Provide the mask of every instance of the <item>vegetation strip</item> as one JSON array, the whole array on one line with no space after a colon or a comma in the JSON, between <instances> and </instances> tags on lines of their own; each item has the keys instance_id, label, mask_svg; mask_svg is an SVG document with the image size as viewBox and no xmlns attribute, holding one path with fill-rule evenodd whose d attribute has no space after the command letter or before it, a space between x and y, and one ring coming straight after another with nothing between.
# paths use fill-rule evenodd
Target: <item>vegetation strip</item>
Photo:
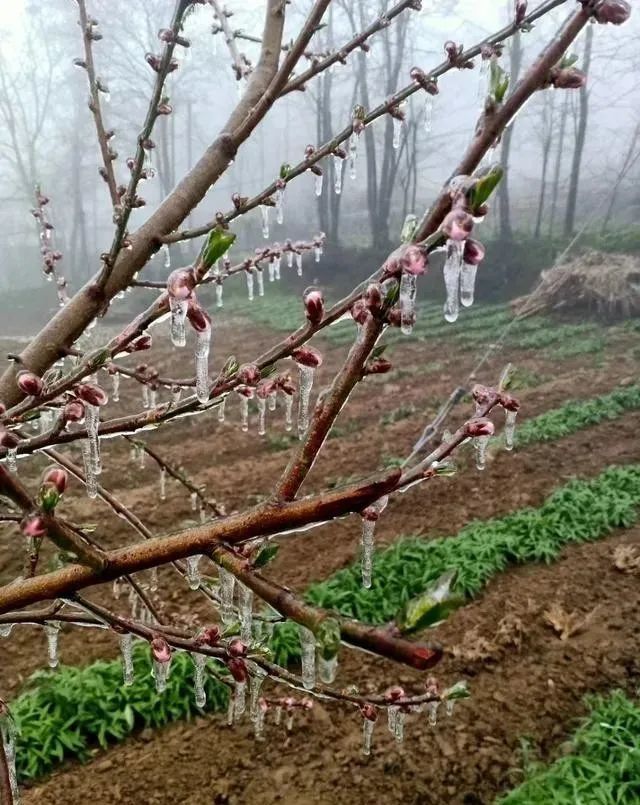
<instances>
[{"instance_id":1,"label":"vegetation strip","mask_svg":"<svg viewBox=\"0 0 640 805\"><path fill-rule=\"evenodd\" d=\"M640 707L621 692L616 691L606 697L593 697L588 700L590 712L572 739L572 752L546 768L537 764L525 767L525 781L505 797L498 800L500 805L565 805L569 803L598 803L615 805L630 805L640 802Z\"/></svg>"},{"instance_id":2,"label":"vegetation strip","mask_svg":"<svg viewBox=\"0 0 640 805\"><path fill-rule=\"evenodd\" d=\"M640 465L610 468L591 481L573 481L553 493L539 509L523 509L505 517L468 525L458 536L427 541L415 539L402 540L374 557L374 578L372 590L362 589L360 567L355 565L308 589L307 599L313 603L376 624L391 621L404 603L423 592L445 571L456 568L455 590L469 597L477 593L491 578L511 564L553 560L568 543L600 539L617 527L629 527L637 518L636 506L640 505ZM121 660L96 662L84 668L64 667L55 672L41 671L32 676L25 691L10 705L19 731L17 759L19 775L24 780L42 776L65 758L87 759L96 743L103 747L147 726L152 728L199 714L193 698L193 665L188 655L175 652L166 694L157 695L151 675L147 646L140 644L134 650L135 680L131 687L123 687ZM300 650L297 626L289 621L276 628L271 645L279 663L298 661ZM207 711L225 710L228 700L227 687L214 675L207 675Z\"/></svg>"}]
</instances>

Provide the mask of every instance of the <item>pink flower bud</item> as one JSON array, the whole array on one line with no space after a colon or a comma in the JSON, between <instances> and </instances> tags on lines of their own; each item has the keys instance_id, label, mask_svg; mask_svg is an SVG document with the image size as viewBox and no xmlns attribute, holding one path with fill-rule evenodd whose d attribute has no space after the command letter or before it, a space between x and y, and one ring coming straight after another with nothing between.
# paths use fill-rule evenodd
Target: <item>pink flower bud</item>
<instances>
[{"instance_id":1,"label":"pink flower bud","mask_svg":"<svg viewBox=\"0 0 640 805\"><path fill-rule=\"evenodd\" d=\"M254 364L244 364L239 369L237 375L239 381L244 384L251 385L255 385L259 382L261 375L260 369Z\"/></svg>"},{"instance_id":2,"label":"pink flower bud","mask_svg":"<svg viewBox=\"0 0 640 805\"><path fill-rule=\"evenodd\" d=\"M515 21L516 25L520 25L523 21L526 15L528 5L527 0L515 0Z\"/></svg>"},{"instance_id":3,"label":"pink flower bud","mask_svg":"<svg viewBox=\"0 0 640 805\"><path fill-rule=\"evenodd\" d=\"M167 291L172 298L180 300L188 299L191 295L196 283L195 275L192 269L176 269L170 273L167 282Z\"/></svg>"},{"instance_id":4,"label":"pink flower bud","mask_svg":"<svg viewBox=\"0 0 640 805\"><path fill-rule=\"evenodd\" d=\"M291 396L295 393L297 388L290 375L280 375L275 381L276 385L287 395Z\"/></svg>"},{"instance_id":5,"label":"pink flower bud","mask_svg":"<svg viewBox=\"0 0 640 805\"><path fill-rule=\"evenodd\" d=\"M455 208L448 213L443 222L440 228L450 239L457 241L463 241L467 239L473 230L474 223L471 214L460 208Z\"/></svg>"},{"instance_id":6,"label":"pink flower bud","mask_svg":"<svg viewBox=\"0 0 640 805\"><path fill-rule=\"evenodd\" d=\"M369 319L371 314L365 300L361 298L355 301L351 307L350 312L353 319L359 324L364 325Z\"/></svg>"},{"instance_id":7,"label":"pink flower bud","mask_svg":"<svg viewBox=\"0 0 640 805\"><path fill-rule=\"evenodd\" d=\"M301 708L308 711L312 710L314 706L314 702L311 698L307 697L303 697L300 702Z\"/></svg>"},{"instance_id":8,"label":"pink flower bud","mask_svg":"<svg viewBox=\"0 0 640 805\"><path fill-rule=\"evenodd\" d=\"M190 303L187 313L187 317L193 328L197 332L204 332L211 328L211 318L207 311L205 310L197 304L191 305Z\"/></svg>"},{"instance_id":9,"label":"pink flower bud","mask_svg":"<svg viewBox=\"0 0 640 805\"><path fill-rule=\"evenodd\" d=\"M386 691L384 695L385 700L391 702L395 702L405 697L405 692L403 688L399 686L393 686Z\"/></svg>"},{"instance_id":10,"label":"pink flower bud","mask_svg":"<svg viewBox=\"0 0 640 805\"><path fill-rule=\"evenodd\" d=\"M365 374L369 375L380 374L387 374L393 367L392 362L383 357L378 357L367 363L365 367Z\"/></svg>"},{"instance_id":11,"label":"pink flower bud","mask_svg":"<svg viewBox=\"0 0 640 805\"><path fill-rule=\"evenodd\" d=\"M255 388L250 386L244 385L238 385L235 390L238 394L249 399L253 399L255 392Z\"/></svg>"},{"instance_id":12,"label":"pink flower bud","mask_svg":"<svg viewBox=\"0 0 640 805\"><path fill-rule=\"evenodd\" d=\"M362 518L370 522L376 522L380 517L381 513L376 506L370 506L366 508L361 512Z\"/></svg>"},{"instance_id":13,"label":"pink flower bud","mask_svg":"<svg viewBox=\"0 0 640 805\"><path fill-rule=\"evenodd\" d=\"M377 710L375 706L369 703L366 703L360 707L363 718L369 721L375 722L378 718L378 714Z\"/></svg>"},{"instance_id":14,"label":"pink flower bud","mask_svg":"<svg viewBox=\"0 0 640 805\"><path fill-rule=\"evenodd\" d=\"M245 656L247 652L247 647L245 643L240 639L236 638L230 642L227 651L230 656L236 658Z\"/></svg>"},{"instance_id":15,"label":"pink flower bud","mask_svg":"<svg viewBox=\"0 0 640 805\"><path fill-rule=\"evenodd\" d=\"M127 349L127 352L131 352L142 351L150 349L152 345L152 339L151 335L147 335L145 334L131 342Z\"/></svg>"},{"instance_id":16,"label":"pink flower bud","mask_svg":"<svg viewBox=\"0 0 640 805\"><path fill-rule=\"evenodd\" d=\"M520 408L520 401L516 398L508 393L502 392L499 396L499 403L504 409L508 411L517 412Z\"/></svg>"},{"instance_id":17,"label":"pink flower bud","mask_svg":"<svg viewBox=\"0 0 640 805\"><path fill-rule=\"evenodd\" d=\"M2 403L0 403L0 416L4 415L6 412L6 406Z\"/></svg>"},{"instance_id":18,"label":"pink flower bud","mask_svg":"<svg viewBox=\"0 0 640 805\"><path fill-rule=\"evenodd\" d=\"M463 258L464 262L470 265L477 266L485 259L485 248L482 243L472 238L468 238L465 242Z\"/></svg>"},{"instance_id":19,"label":"pink flower bud","mask_svg":"<svg viewBox=\"0 0 640 805\"><path fill-rule=\"evenodd\" d=\"M295 349L292 353L292 357L295 362L301 365L313 368L316 368L322 365L323 359L321 353L316 349L309 346L305 346Z\"/></svg>"},{"instance_id":20,"label":"pink flower bud","mask_svg":"<svg viewBox=\"0 0 640 805\"><path fill-rule=\"evenodd\" d=\"M41 378L32 372L25 370L23 370L18 373L16 380L18 387L27 395L35 397L39 397L43 392L44 388L44 384Z\"/></svg>"},{"instance_id":21,"label":"pink flower bud","mask_svg":"<svg viewBox=\"0 0 640 805\"><path fill-rule=\"evenodd\" d=\"M63 407L62 413L63 419L68 422L81 422L85 416L85 408L82 402L78 400L72 400Z\"/></svg>"},{"instance_id":22,"label":"pink flower bud","mask_svg":"<svg viewBox=\"0 0 640 805\"><path fill-rule=\"evenodd\" d=\"M61 496L64 493L68 482L68 473L62 468L55 466L49 468L43 473L42 480L42 485L50 485L54 487Z\"/></svg>"},{"instance_id":23,"label":"pink flower bud","mask_svg":"<svg viewBox=\"0 0 640 805\"><path fill-rule=\"evenodd\" d=\"M495 392L488 387L480 384L475 384L472 389L472 396L475 401L481 405L485 405L489 403L492 397Z\"/></svg>"},{"instance_id":24,"label":"pink flower bud","mask_svg":"<svg viewBox=\"0 0 640 805\"><path fill-rule=\"evenodd\" d=\"M109 399L107 394L103 389L96 385L91 383L84 383L78 385L75 389L76 394L80 399L89 404L95 406L103 406L107 404Z\"/></svg>"},{"instance_id":25,"label":"pink flower bud","mask_svg":"<svg viewBox=\"0 0 640 805\"><path fill-rule=\"evenodd\" d=\"M605 24L609 23L617 25L623 24L629 19L631 12L631 4L625 0L602 0L594 12L594 16L598 23Z\"/></svg>"},{"instance_id":26,"label":"pink flower bud","mask_svg":"<svg viewBox=\"0 0 640 805\"><path fill-rule=\"evenodd\" d=\"M563 89L579 89L585 86L587 81L586 75L581 71L574 67L553 70L550 75L551 84L556 88Z\"/></svg>"},{"instance_id":27,"label":"pink flower bud","mask_svg":"<svg viewBox=\"0 0 640 805\"><path fill-rule=\"evenodd\" d=\"M256 396L260 399L267 399L272 393L276 391L277 387L275 381L271 380L261 380L256 389Z\"/></svg>"},{"instance_id":28,"label":"pink flower bud","mask_svg":"<svg viewBox=\"0 0 640 805\"><path fill-rule=\"evenodd\" d=\"M201 634L197 637L197 643L200 645L205 645L211 647L216 647L219 642L221 634L218 626L211 626L213 627L208 627L202 630Z\"/></svg>"},{"instance_id":29,"label":"pink flower bud","mask_svg":"<svg viewBox=\"0 0 640 805\"><path fill-rule=\"evenodd\" d=\"M312 325L316 325L320 323L324 315L324 300L322 291L316 288L309 288L304 293L303 297L306 314L306 317Z\"/></svg>"},{"instance_id":30,"label":"pink flower bud","mask_svg":"<svg viewBox=\"0 0 640 805\"><path fill-rule=\"evenodd\" d=\"M378 283L371 283L367 288L365 292L364 299L366 306L370 311L375 312L379 311L383 305L383 297L381 288Z\"/></svg>"},{"instance_id":31,"label":"pink flower bud","mask_svg":"<svg viewBox=\"0 0 640 805\"><path fill-rule=\"evenodd\" d=\"M426 272L428 263L427 256L427 252L424 247L414 244L410 244L402 248L402 253L400 258L403 272L417 276L422 275Z\"/></svg>"},{"instance_id":32,"label":"pink flower bud","mask_svg":"<svg viewBox=\"0 0 640 805\"><path fill-rule=\"evenodd\" d=\"M20 441L20 439L17 435L10 431L0 426L0 446L11 449L17 447Z\"/></svg>"},{"instance_id":33,"label":"pink flower bud","mask_svg":"<svg viewBox=\"0 0 640 805\"><path fill-rule=\"evenodd\" d=\"M31 515L24 518L21 523L21 530L24 536L31 538L37 538L45 536L47 532L45 521L40 515Z\"/></svg>"},{"instance_id":34,"label":"pink flower bud","mask_svg":"<svg viewBox=\"0 0 640 805\"><path fill-rule=\"evenodd\" d=\"M494 434L495 430L494 424L489 419L483 418L476 418L465 422L465 432L468 437L490 436Z\"/></svg>"},{"instance_id":35,"label":"pink flower bud","mask_svg":"<svg viewBox=\"0 0 640 805\"><path fill-rule=\"evenodd\" d=\"M160 663L168 663L171 659L171 649L168 643L164 637L157 635L151 640L151 649L154 660Z\"/></svg>"},{"instance_id":36,"label":"pink flower bud","mask_svg":"<svg viewBox=\"0 0 640 805\"><path fill-rule=\"evenodd\" d=\"M236 682L246 682L248 677L248 673L244 659L237 657L239 658L230 658L227 662L227 668Z\"/></svg>"}]
</instances>

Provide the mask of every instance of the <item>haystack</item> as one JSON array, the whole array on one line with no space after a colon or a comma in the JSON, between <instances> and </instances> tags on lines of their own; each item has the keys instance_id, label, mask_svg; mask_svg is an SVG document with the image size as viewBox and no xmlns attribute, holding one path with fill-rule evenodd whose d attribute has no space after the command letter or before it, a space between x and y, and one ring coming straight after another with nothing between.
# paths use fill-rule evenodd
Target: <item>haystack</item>
<instances>
[{"instance_id":1,"label":"haystack","mask_svg":"<svg viewBox=\"0 0 640 805\"><path fill-rule=\"evenodd\" d=\"M540 282L532 294L515 300L513 304L516 315L527 316L547 312L585 313L604 319L623 319L640 315L640 258L622 254L606 254L595 251L588 251L574 259L542 272Z\"/></svg>"}]
</instances>

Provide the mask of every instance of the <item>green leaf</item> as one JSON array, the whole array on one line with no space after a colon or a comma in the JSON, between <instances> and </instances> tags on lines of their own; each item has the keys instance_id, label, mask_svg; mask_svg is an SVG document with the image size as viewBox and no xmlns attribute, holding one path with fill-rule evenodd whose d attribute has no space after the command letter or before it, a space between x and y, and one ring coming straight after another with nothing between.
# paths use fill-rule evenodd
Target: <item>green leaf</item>
<instances>
[{"instance_id":1,"label":"green leaf","mask_svg":"<svg viewBox=\"0 0 640 805\"><path fill-rule=\"evenodd\" d=\"M337 619L332 617L328 617L323 620L315 631L317 650L325 660L331 660L336 656L340 648L341 636L340 625Z\"/></svg>"},{"instance_id":2,"label":"green leaf","mask_svg":"<svg viewBox=\"0 0 640 805\"><path fill-rule=\"evenodd\" d=\"M372 350L371 355L371 359L375 359L381 357L387 349L388 344L382 344L377 346Z\"/></svg>"},{"instance_id":3,"label":"green leaf","mask_svg":"<svg viewBox=\"0 0 640 805\"><path fill-rule=\"evenodd\" d=\"M396 624L403 634L415 632L435 625L445 620L449 614L465 603L464 597L451 592L451 586L456 574L455 570L444 574L424 593L417 597L406 602L396 617Z\"/></svg>"},{"instance_id":4,"label":"green leaf","mask_svg":"<svg viewBox=\"0 0 640 805\"><path fill-rule=\"evenodd\" d=\"M460 681L444 691L442 695L446 699L452 701L466 699L470 697L470 693L466 681Z\"/></svg>"},{"instance_id":5,"label":"green leaf","mask_svg":"<svg viewBox=\"0 0 640 805\"><path fill-rule=\"evenodd\" d=\"M291 171L291 165L288 163L283 163L280 168L279 175L281 179L286 180L289 175Z\"/></svg>"},{"instance_id":6,"label":"green leaf","mask_svg":"<svg viewBox=\"0 0 640 805\"><path fill-rule=\"evenodd\" d=\"M232 231L215 228L210 233L203 251L202 262L206 269L211 268L215 262L223 256L229 249L237 237Z\"/></svg>"},{"instance_id":7,"label":"green leaf","mask_svg":"<svg viewBox=\"0 0 640 805\"><path fill-rule=\"evenodd\" d=\"M500 165L495 165L476 175L476 182L469 194L469 201L473 212L477 211L481 206L485 204L503 177L504 171Z\"/></svg>"},{"instance_id":8,"label":"green leaf","mask_svg":"<svg viewBox=\"0 0 640 805\"><path fill-rule=\"evenodd\" d=\"M260 568L266 566L277 554L279 550L279 544L271 543L262 546L257 553L253 561L253 568Z\"/></svg>"}]
</instances>

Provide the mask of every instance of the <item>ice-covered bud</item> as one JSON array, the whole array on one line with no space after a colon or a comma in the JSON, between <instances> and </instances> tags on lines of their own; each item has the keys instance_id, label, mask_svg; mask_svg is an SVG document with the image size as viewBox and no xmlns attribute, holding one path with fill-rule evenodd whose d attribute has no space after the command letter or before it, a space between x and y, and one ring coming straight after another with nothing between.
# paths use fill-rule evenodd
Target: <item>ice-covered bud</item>
<instances>
[{"instance_id":1,"label":"ice-covered bud","mask_svg":"<svg viewBox=\"0 0 640 805\"><path fill-rule=\"evenodd\" d=\"M378 716L377 708L373 705L369 703L366 703L360 706L361 713L364 719L374 722L377 720Z\"/></svg>"},{"instance_id":2,"label":"ice-covered bud","mask_svg":"<svg viewBox=\"0 0 640 805\"><path fill-rule=\"evenodd\" d=\"M152 339L151 335L145 334L131 342L127 349L127 352L131 352L142 351L150 349L152 345Z\"/></svg>"},{"instance_id":3,"label":"ice-covered bud","mask_svg":"<svg viewBox=\"0 0 640 805\"><path fill-rule=\"evenodd\" d=\"M389 702L396 702L405 697L405 692L403 688L399 686L393 686L386 691L384 695L385 700Z\"/></svg>"},{"instance_id":4,"label":"ice-covered bud","mask_svg":"<svg viewBox=\"0 0 640 805\"><path fill-rule=\"evenodd\" d=\"M161 65L161 58L158 56L148 51L145 55L145 60L149 65L155 72L159 72Z\"/></svg>"},{"instance_id":5,"label":"ice-covered bud","mask_svg":"<svg viewBox=\"0 0 640 805\"><path fill-rule=\"evenodd\" d=\"M444 50L452 64L455 64L459 55L463 48L451 40L447 40L444 45Z\"/></svg>"},{"instance_id":6,"label":"ice-covered bud","mask_svg":"<svg viewBox=\"0 0 640 805\"><path fill-rule=\"evenodd\" d=\"M211 318L207 311L203 309L198 303L191 305L190 303L187 313L187 317L194 330L199 333L211 328Z\"/></svg>"},{"instance_id":7,"label":"ice-covered bud","mask_svg":"<svg viewBox=\"0 0 640 805\"><path fill-rule=\"evenodd\" d=\"M5 429L0 426L0 446L10 449L13 449L19 445L20 439L17 435L10 431Z\"/></svg>"},{"instance_id":8,"label":"ice-covered bud","mask_svg":"<svg viewBox=\"0 0 640 805\"><path fill-rule=\"evenodd\" d=\"M151 649L154 660L160 663L168 663L171 659L171 649L168 643L164 637L157 635L151 640Z\"/></svg>"},{"instance_id":9,"label":"ice-covered bud","mask_svg":"<svg viewBox=\"0 0 640 805\"><path fill-rule=\"evenodd\" d=\"M528 3L527 0L515 0L515 21L516 25L521 25L526 15Z\"/></svg>"},{"instance_id":10,"label":"ice-covered bud","mask_svg":"<svg viewBox=\"0 0 640 805\"><path fill-rule=\"evenodd\" d=\"M617 25L623 24L629 19L631 12L631 4L626 0L603 0L597 6L594 12L594 17L598 23L605 24L609 23Z\"/></svg>"},{"instance_id":11,"label":"ice-covered bud","mask_svg":"<svg viewBox=\"0 0 640 805\"><path fill-rule=\"evenodd\" d=\"M30 515L23 519L20 526L23 535L29 538L37 538L45 536L47 532L47 528L43 517L39 515Z\"/></svg>"},{"instance_id":12,"label":"ice-covered bud","mask_svg":"<svg viewBox=\"0 0 640 805\"><path fill-rule=\"evenodd\" d=\"M235 681L240 683L248 681L248 671L245 663L243 659L239 657L233 657L227 660L227 667Z\"/></svg>"},{"instance_id":13,"label":"ice-covered bud","mask_svg":"<svg viewBox=\"0 0 640 805\"><path fill-rule=\"evenodd\" d=\"M485 259L485 248L482 243L472 238L469 238L465 241L463 257L464 262L470 265L477 266Z\"/></svg>"},{"instance_id":14,"label":"ice-covered bud","mask_svg":"<svg viewBox=\"0 0 640 805\"><path fill-rule=\"evenodd\" d=\"M287 395L291 396L295 393L297 388L290 375L281 375L274 381L279 388Z\"/></svg>"},{"instance_id":15,"label":"ice-covered bud","mask_svg":"<svg viewBox=\"0 0 640 805\"><path fill-rule=\"evenodd\" d=\"M354 302L350 309L351 316L358 324L363 325L367 322L371 314L365 299L360 298Z\"/></svg>"},{"instance_id":16,"label":"ice-covered bud","mask_svg":"<svg viewBox=\"0 0 640 805\"><path fill-rule=\"evenodd\" d=\"M218 645L221 635L220 629L217 625L216 626L208 627L202 630L197 639L197 644L204 646L215 647Z\"/></svg>"},{"instance_id":17,"label":"ice-covered bud","mask_svg":"<svg viewBox=\"0 0 640 805\"><path fill-rule=\"evenodd\" d=\"M586 85L587 77L582 71L574 67L558 68L551 71L550 76L550 81L553 86L558 89L580 89Z\"/></svg>"},{"instance_id":18,"label":"ice-covered bud","mask_svg":"<svg viewBox=\"0 0 640 805\"><path fill-rule=\"evenodd\" d=\"M62 467L52 466L43 473L41 484L44 485L53 486L60 496L64 493L68 482L68 474Z\"/></svg>"},{"instance_id":19,"label":"ice-covered bud","mask_svg":"<svg viewBox=\"0 0 640 805\"><path fill-rule=\"evenodd\" d=\"M466 422L464 427L466 436L470 437L491 436L494 434L495 430L494 424L489 419L483 418L475 418Z\"/></svg>"},{"instance_id":20,"label":"ice-covered bud","mask_svg":"<svg viewBox=\"0 0 640 805\"><path fill-rule=\"evenodd\" d=\"M315 147L312 145L307 145L305 149L305 159L308 160L312 157L315 151Z\"/></svg>"},{"instance_id":21,"label":"ice-covered bud","mask_svg":"<svg viewBox=\"0 0 640 805\"><path fill-rule=\"evenodd\" d=\"M72 400L67 402L62 410L62 416L65 422L79 422L83 420L85 416L85 408L82 402L78 400Z\"/></svg>"},{"instance_id":22,"label":"ice-covered bud","mask_svg":"<svg viewBox=\"0 0 640 805\"><path fill-rule=\"evenodd\" d=\"M381 286L377 283L371 283L367 288L364 295L364 301L367 308L373 312L377 312L382 309L384 301Z\"/></svg>"},{"instance_id":23,"label":"ice-covered bud","mask_svg":"<svg viewBox=\"0 0 640 805\"><path fill-rule=\"evenodd\" d=\"M368 362L365 366L364 375L383 374L388 373L393 367L392 362L383 357L378 357Z\"/></svg>"},{"instance_id":24,"label":"ice-covered bud","mask_svg":"<svg viewBox=\"0 0 640 805\"><path fill-rule=\"evenodd\" d=\"M103 389L96 385L91 383L83 383L75 387L75 392L79 398L90 405L97 406L103 406L107 404L109 399L107 394Z\"/></svg>"},{"instance_id":25,"label":"ice-covered bud","mask_svg":"<svg viewBox=\"0 0 640 805\"><path fill-rule=\"evenodd\" d=\"M230 657L237 658L246 656L248 647L243 641L238 638L231 641L227 649L228 653Z\"/></svg>"},{"instance_id":26,"label":"ice-covered bud","mask_svg":"<svg viewBox=\"0 0 640 805\"><path fill-rule=\"evenodd\" d=\"M401 258L402 271L417 276L423 275L426 272L428 264L426 247L414 244L410 244L403 248Z\"/></svg>"},{"instance_id":27,"label":"ice-covered bud","mask_svg":"<svg viewBox=\"0 0 640 805\"><path fill-rule=\"evenodd\" d=\"M322 354L315 348L308 346L304 346L298 348L293 351L291 356L295 362L303 366L314 368L321 366L323 361Z\"/></svg>"},{"instance_id":28,"label":"ice-covered bud","mask_svg":"<svg viewBox=\"0 0 640 805\"><path fill-rule=\"evenodd\" d=\"M41 378L37 375L27 370L23 370L18 373L16 380L17 384L21 391L30 396L39 397L43 392L44 388L44 384Z\"/></svg>"},{"instance_id":29,"label":"ice-covered bud","mask_svg":"<svg viewBox=\"0 0 640 805\"><path fill-rule=\"evenodd\" d=\"M387 320L390 326L396 327L400 327L404 324L415 324L416 318L415 312L411 313L410 315L402 311L400 307L398 305L387 312Z\"/></svg>"},{"instance_id":30,"label":"ice-covered bud","mask_svg":"<svg viewBox=\"0 0 640 805\"><path fill-rule=\"evenodd\" d=\"M458 241L463 241L467 239L473 230L474 223L472 215L463 209L459 208L455 208L448 213L443 222L440 228L451 240Z\"/></svg>"},{"instance_id":31,"label":"ice-covered bud","mask_svg":"<svg viewBox=\"0 0 640 805\"><path fill-rule=\"evenodd\" d=\"M488 387L481 384L475 384L471 391L473 399L480 405L487 405L491 400L494 394L493 390Z\"/></svg>"},{"instance_id":32,"label":"ice-covered bud","mask_svg":"<svg viewBox=\"0 0 640 805\"><path fill-rule=\"evenodd\" d=\"M505 410L515 412L519 411L520 407L520 401L515 397L505 392L501 392L499 396L499 403Z\"/></svg>"},{"instance_id":33,"label":"ice-covered bud","mask_svg":"<svg viewBox=\"0 0 640 805\"><path fill-rule=\"evenodd\" d=\"M314 287L310 287L304 291L303 297L306 315L306 317L312 325L316 325L320 323L324 315L324 298L321 290Z\"/></svg>"},{"instance_id":34,"label":"ice-covered bud","mask_svg":"<svg viewBox=\"0 0 640 805\"><path fill-rule=\"evenodd\" d=\"M256 389L256 396L260 399L268 399L271 394L277 390L277 385L275 381L271 380L261 380Z\"/></svg>"},{"instance_id":35,"label":"ice-covered bud","mask_svg":"<svg viewBox=\"0 0 640 805\"><path fill-rule=\"evenodd\" d=\"M410 72L410 77L415 81L430 95L436 95L440 92L436 81L428 76L420 67L413 67Z\"/></svg>"},{"instance_id":36,"label":"ice-covered bud","mask_svg":"<svg viewBox=\"0 0 640 805\"><path fill-rule=\"evenodd\" d=\"M167 282L167 290L170 296L175 299L182 300L188 299L191 295L196 284L196 280L195 275L192 269L176 269L170 273Z\"/></svg>"},{"instance_id":37,"label":"ice-covered bud","mask_svg":"<svg viewBox=\"0 0 640 805\"><path fill-rule=\"evenodd\" d=\"M244 384L250 386L255 386L260 381L261 375L259 367L254 364L243 364L238 370L237 376L239 381Z\"/></svg>"}]
</instances>

